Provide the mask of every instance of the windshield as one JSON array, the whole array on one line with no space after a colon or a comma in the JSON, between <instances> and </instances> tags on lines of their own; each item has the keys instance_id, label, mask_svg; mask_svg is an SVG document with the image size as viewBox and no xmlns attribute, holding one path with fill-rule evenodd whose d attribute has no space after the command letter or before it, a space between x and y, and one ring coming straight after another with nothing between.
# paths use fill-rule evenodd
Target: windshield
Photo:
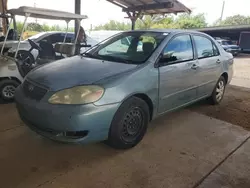
<instances>
[{"instance_id":1,"label":"windshield","mask_svg":"<svg viewBox=\"0 0 250 188\"><path fill-rule=\"evenodd\" d=\"M221 41L221 44L224 45L234 45L232 41L226 40L225 41Z\"/></svg>"},{"instance_id":2,"label":"windshield","mask_svg":"<svg viewBox=\"0 0 250 188\"><path fill-rule=\"evenodd\" d=\"M146 61L160 44L167 35L167 33L156 32L152 32L144 31L146 32L141 32L135 31L137 32L127 32L119 34L106 40L102 42L98 45L89 50L83 54L91 58L95 58L110 61L135 64L140 64Z\"/></svg>"}]
</instances>

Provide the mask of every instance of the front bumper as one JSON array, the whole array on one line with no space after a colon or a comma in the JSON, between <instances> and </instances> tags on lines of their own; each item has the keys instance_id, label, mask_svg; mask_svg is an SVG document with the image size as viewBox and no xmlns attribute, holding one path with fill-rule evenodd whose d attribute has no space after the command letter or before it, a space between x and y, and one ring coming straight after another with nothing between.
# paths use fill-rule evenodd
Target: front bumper
<instances>
[{"instance_id":1,"label":"front bumper","mask_svg":"<svg viewBox=\"0 0 250 188\"><path fill-rule=\"evenodd\" d=\"M120 104L114 104L99 106L93 104L83 105L52 105L45 101L37 101L26 97L22 91L21 87L17 87L15 95L16 105L20 117L28 127L39 134L50 139L62 142L73 143L84 143L95 142L105 140L108 138L109 129L114 115L118 108Z\"/></svg>"}]
</instances>

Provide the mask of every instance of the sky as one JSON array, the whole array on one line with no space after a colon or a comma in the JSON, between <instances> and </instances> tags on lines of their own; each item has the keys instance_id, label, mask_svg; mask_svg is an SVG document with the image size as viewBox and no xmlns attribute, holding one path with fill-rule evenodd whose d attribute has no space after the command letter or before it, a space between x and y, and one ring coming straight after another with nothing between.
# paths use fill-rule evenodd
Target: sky
<instances>
[{"instance_id":1,"label":"sky","mask_svg":"<svg viewBox=\"0 0 250 188\"><path fill-rule=\"evenodd\" d=\"M127 16L120 8L110 3L105 0L82 0L81 7L81 13L87 15L89 18L81 23L88 30L92 25L93 27L97 25L106 23L110 20L125 21L129 20L124 18ZM223 0L180 0L183 4L193 10L193 14L204 13L208 24L211 24L220 18L222 7ZM26 1L18 0L8 0L8 9L14 8L18 8L20 6L34 6L42 8L46 8L65 11L70 12L74 12L74 0L24 0ZM224 18L228 16L239 14L250 16L250 12L249 10L250 4L250 0L225 0ZM53 21L43 20L37 20L41 23L56 24L63 25L64 22ZM73 27L73 22L69 25ZM20 18L17 19L20 20Z\"/></svg>"}]
</instances>

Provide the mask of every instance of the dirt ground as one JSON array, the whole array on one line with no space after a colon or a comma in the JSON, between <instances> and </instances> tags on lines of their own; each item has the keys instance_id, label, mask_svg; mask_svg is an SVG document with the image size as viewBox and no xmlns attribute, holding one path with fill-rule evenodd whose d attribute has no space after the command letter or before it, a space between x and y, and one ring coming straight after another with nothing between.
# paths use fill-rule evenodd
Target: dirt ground
<instances>
[{"instance_id":1,"label":"dirt ground","mask_svg":"<svg viewBox=\"0 0 250 188\"><path fill-rule=\"evenodd\" d=\"M237 125L241 126L246 129L250 130L250 89L242 88L243 87L231 86L232 85L228 86L223 100L221 104L216 106L210 105L209 106L208 101L202 101L188 108L199 113L215 118L231 123Z\"/></svg>"},{"instance_id":2,"label":"dirt ground","mask_svg":"<svg viewBox=\"0 0 250 188\"><path fill-rule=\"evenodd\" d=\"M203 101L188 108L199 113L205 114L205 115L225 121L233 124L241 126L246 129L250 130L250 88L246 88L249 86L250 87L250 55L242 55L235 58L234 69L234 75L231 84L235 85L229 85L226 90L224 98L221 104L217 106L208 105L207 101Z\"/></svg>"}]
</instances>

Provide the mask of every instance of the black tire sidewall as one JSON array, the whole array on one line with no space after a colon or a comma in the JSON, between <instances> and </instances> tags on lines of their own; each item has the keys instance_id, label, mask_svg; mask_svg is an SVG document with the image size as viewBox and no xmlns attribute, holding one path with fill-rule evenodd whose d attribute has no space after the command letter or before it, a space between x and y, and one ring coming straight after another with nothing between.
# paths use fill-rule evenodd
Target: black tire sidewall
<instances>
[{"instance_id":1,"label":"black tire sidewall","mask_svg":"<svg viewBox=\"0 0 250 188\"><path fill-rule=\"evenodd\" d=\"M226 81L224 77L222 76L221 76L216 85L214 89L213 93L211 97L212 101L212 103L216 105L217 104L218 104L223 100L226 86ZM224 90L222 98L221 98L219 102L216 98L216 89L220 81L223 81L224 85Z\"/></svg>"},{"instance_id":2,"label":"black tire sidewall","mask_svg":"<svg viewBox=\"0 0 250 188\"><path fill-rule=\"evenodd\" d=\"M117 149L126 149L131 148L138 144L142 139L146 133L150 115L149 110L149 108L146 102L145 102L141 99L136 97L132 97L128 99L119 107L112 121L109 133L108 144L112 147L116 148ZM133 141L134 142L126 142L122 139L121 135L122 125L124 117L129 110L134 107L138 107L142 111L143 119L143 126L138 135Z\"/></svg>"},{"instance_id":3,"label":"black tire sidewall","mask_svg":"<svg viewBox=\"0 0 250 188\"><path fill-rule=\"evenodd\" d=\"M14 99L14 95L13 98L8 98L3 95L3 88L9 85L10 86L14 86L16 89L19 85L19 83L17 81L13 80L4 80L0 82L0 94L1 98L5 101L13 101Z\"/></svg>"}]
</instances>

